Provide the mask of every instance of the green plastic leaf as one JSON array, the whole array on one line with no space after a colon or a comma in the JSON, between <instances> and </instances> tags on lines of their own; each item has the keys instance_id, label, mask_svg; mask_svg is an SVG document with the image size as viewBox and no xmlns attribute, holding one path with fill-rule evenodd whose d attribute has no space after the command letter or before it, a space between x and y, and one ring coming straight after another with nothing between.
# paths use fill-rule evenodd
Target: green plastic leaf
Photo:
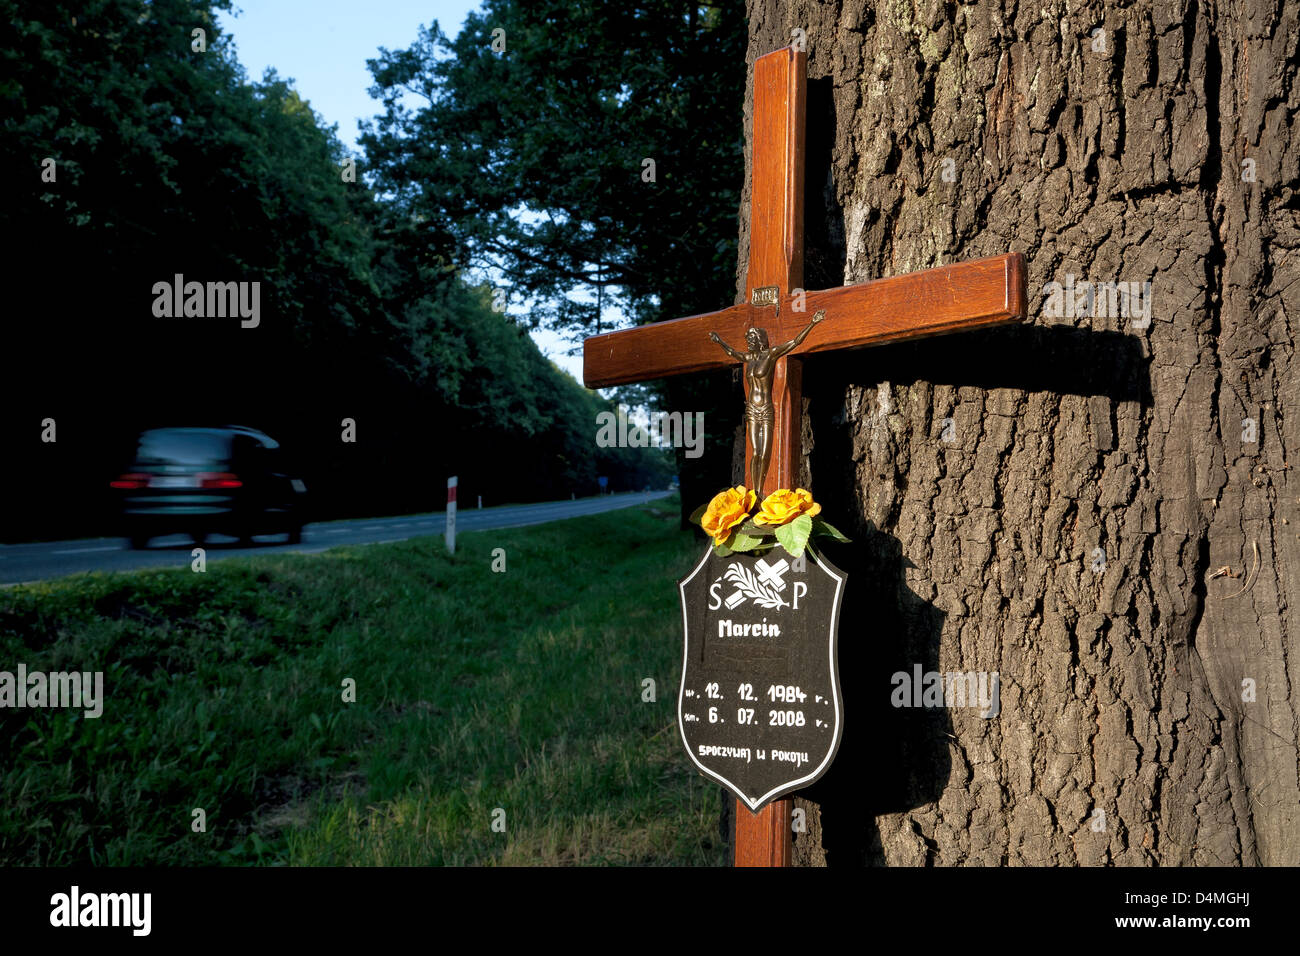
<instances>
[{"instance_id":1,"label":"green plastic leaf","mask_svg":"<svg viewBox=\"0 0 1300 956\"><path fill-rule=\"evenodd\" d=\"M689 521L696 524L700 524L703 516L707 510L708 506L708 502L694 510L689 517Z\"/></svg>"},{"instance_id":2,"label":"green plastic leaf","mask_svg":"<svg viewBox=\"0 0 1300 956\"><path fill-rule=\"evenodd\" d=\"M717 556L724 557L729 556L733 553L731 548L727 546L732 541L730 537L726 543L722 544L714 543L713 548L714 552ZM734 533L731 537L734 538Z\"/></svg>"},{"instance_id":3,"label":"green plastic leaf","mask_svg":"<svg viewBox=\"0 0 1300 956\"><path fill-rule=\"evenodd\" d=\"M775 530L773 527L759 524L752 519L748 519L739 526L738 531L752 537L759 537L768 539L770 544L770 539L774 536Z\"/></svg>"},{"instance_id":4,"label":"green plastic leaf","mask_svg":"<svg viewBox=\"0 0 1300 956\"><path fill-rule=\"evenodd\" d=\"M795 531L798 549L801 553L806 545L811 535L812 527L812 518L807 515L802 515L789 524Z\"/></svg>"},{"instance_id":5,"label":"green plastic leaf","mask_svg":"<svg viewBox=\"0 0 1300 956\"><path fill-rule=\"evenodd\" d=\"M812 519L806 515L801 515L793 521L776 528L776 536L778 541L791 556L798 557L802 554L812 530Z\"/></svg>"},{"instance_id":6,"label":"green plastic leaf","mask_svg":"<svg viewBox=\"0 0 1300 956\"><path fill-rule=\"evenodd\" d=\"M837 541L847 543L851 541L849 538L828 522L820 518L813 520L813 534L828 536Z\"/></svg>"},{"instance_id":7,"label":"green plastic leaf","mask_svg":"<svg viewBox=\"0 0 1300 956\"><path fill-rule=\"evenodd\" d=\"M748 552L766 543L762 538L749 535L736 531L729 542L731 550L735 552Z\"/></svg>"},{"instance_id":8,"label":"green plastic leaf","mask_svg":"<svg viewBox=\"0 0 1300 956\"><path fill-rule=\"evenodd\" d=\"M793 556L797 557L794 548L794 534L790 525L782 525L775 529L777 540L786 551Z\"/></svg>"}]
</instances>

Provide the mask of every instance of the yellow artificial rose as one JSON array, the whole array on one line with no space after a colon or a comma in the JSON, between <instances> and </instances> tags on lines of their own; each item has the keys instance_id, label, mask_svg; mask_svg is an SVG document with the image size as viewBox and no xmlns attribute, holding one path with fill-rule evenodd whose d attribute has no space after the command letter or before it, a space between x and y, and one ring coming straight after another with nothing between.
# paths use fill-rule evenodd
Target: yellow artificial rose
<instances>
[{"instance_id":1,"label":"yellow artificial rose","mask_svg":"<svg viewBox=\"0 0 1300 956\"><path fill-rule=\"evenodd\" d=\"M728 538L733 528L745 521L756 502L756 495L742 485L724 491L715 496L709 504L701 520L702 529L720 545Z\"/></svg>"},{"instance_id":2,"label":"yellow artificial rose","mask_svg":"<svg viewBox=\"0 0 1300 956\"><path fill-rule=\"evenodd\" d=\"M820 513L822 505L814 502L810 493L803 489L790 490L780 489L771 494L763 501L760 512L753 517L756 523L772 526L784 525L794 520L803 514L813 517Z\"/></svg>"}]
</instances>

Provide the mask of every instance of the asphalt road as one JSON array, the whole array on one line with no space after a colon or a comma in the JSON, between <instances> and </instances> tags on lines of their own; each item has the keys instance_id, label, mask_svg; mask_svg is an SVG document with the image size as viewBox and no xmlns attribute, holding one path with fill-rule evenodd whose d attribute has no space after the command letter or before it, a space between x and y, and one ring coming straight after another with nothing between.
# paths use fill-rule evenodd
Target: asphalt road
<instances>
[{"instance_id":1,"label":"asphalt road","mask_svg":"<svg viewBox=\"0 0 1300 956\"><path fill-rule=\"evenodd\" d=\"M123 571L156 567L190 567L193 543L187 535L154 538L145 551L130 550L124 538L110 538L0 545L0 586L37 581L91 571ZM257 536L253 547L239 546L235 538L213 534L204 545L208 564L225 558L283 552L318 553L336 546L400 541L415 537L445 534L445 514L437 512L419 515L324 522L305 525L301 545L286 545L284 535ZM670 492L643 492L532 504L476 508L459 506L455 522L458 533L482 529L520 527L624 508L669 496Z\"/></svg>"}]
</instances>

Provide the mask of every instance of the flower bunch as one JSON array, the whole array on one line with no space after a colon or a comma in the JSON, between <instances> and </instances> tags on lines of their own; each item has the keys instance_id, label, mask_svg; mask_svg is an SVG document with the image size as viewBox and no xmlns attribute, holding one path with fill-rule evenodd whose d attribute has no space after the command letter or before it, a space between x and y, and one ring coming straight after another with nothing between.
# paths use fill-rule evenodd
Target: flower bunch
<instances>
[{"instance_id":1,"label":"flower bunch","mask_svg":"<svg viewBox=\"0 0 1300 956\"><path fill-rule=\"evenodd\" d=\"M765 550L779 544L793 557L801 556L811 535L825 535L839 541L849 541L844 535L820 517L821 505L804 489L779 489L769 495L759 504L755 493L741 485L721 491L706 505L697 510L691 517L713 539L715 552L724 556L732 553Z\"/></svg>"}]
</instances>

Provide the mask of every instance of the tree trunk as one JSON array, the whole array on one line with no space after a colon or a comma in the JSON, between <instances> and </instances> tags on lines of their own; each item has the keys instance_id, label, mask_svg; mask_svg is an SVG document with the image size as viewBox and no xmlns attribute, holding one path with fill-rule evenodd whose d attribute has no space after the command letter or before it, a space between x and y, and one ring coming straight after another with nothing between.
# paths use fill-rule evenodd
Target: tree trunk
<instances>
[{"instance_id":1,"label":"tree trunk","mask_svg":"<svg viewBox=\"0 0 1300 956\"><path fill-rule=\"evenodd\" d=\"M1299 104L1297 5L1281 0L1234 3L1030 4L1001 1L886 3L750 0L750 62L805 31L809 61L806 285L837 286L1014 250L1028 257L1030 318L1023 326L806 360L804 443L807 486L856 541L832 557L856 578L840 635L847 729L829 775L799 798L808 829L794 834L796 860L807 865L1259 865L1300 864L1296 626L1289 610L1300 603L1300 492L1286 450L1299 444L1294 319L1300 307L1300 156L1292 121ZM911 675L921 672L997 672L1001 686L995 717L969 706L900 707L898 674ZM741 276L748 249L748 201L742 203ZM1063 303L1052 282L1079 297Z\"/></svg>"}]
</instances>

